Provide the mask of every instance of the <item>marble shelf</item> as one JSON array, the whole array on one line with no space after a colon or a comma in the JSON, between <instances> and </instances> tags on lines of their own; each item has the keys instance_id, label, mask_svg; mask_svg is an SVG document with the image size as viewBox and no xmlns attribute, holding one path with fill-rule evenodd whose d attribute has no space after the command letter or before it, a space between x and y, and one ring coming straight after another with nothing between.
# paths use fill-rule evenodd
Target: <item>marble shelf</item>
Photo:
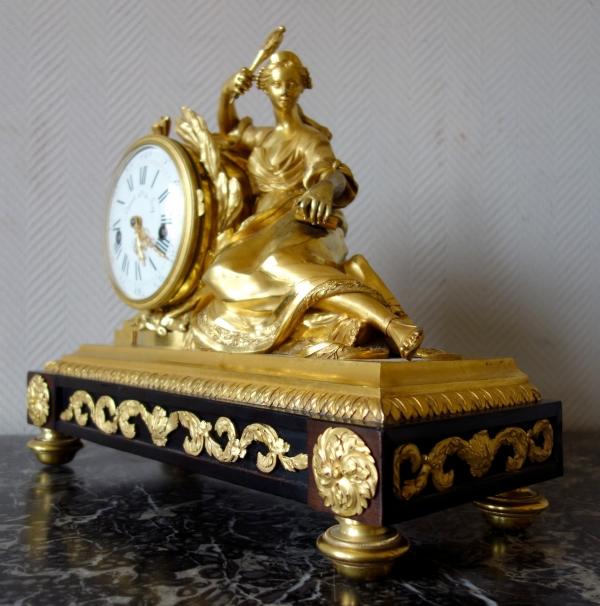
<instances>
[{"instance_id":1,"label":"marble shelf","mask_svg":"<svg viewBox=\"0 0 600 606\"><path fill-rule=\"evenodd\" d=\"M3 436L0 442L0 604L100 606L106 604L147 605L204 605L313 604L368 605L392 604L481 605L583 605L600 603L600 484L597 480L600 442L596 436L565 435L565 476L539 486L551 506L526 533L511 535L490 529L470 504L407 522L398 527L411 540L411 551L400 560L388 579L369 583L353 582L333 572L330 562L316 551L314 539L332 523L331 517L295 502L238 487L146 459L88 443L71 464L60 468L42 467L25 445L29 437Z\"/></svg>"}]
</instances>

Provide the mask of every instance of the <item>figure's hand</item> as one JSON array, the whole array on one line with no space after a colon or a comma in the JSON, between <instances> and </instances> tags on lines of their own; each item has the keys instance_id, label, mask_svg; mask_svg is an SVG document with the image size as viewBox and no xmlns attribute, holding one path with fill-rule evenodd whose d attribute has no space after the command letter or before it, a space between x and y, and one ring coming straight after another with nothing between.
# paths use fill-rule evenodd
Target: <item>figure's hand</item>
<instances>
[{"instance_id":1,"label":"figure's hand","mask_svg":"<svg viewBox=\"0 0 600 606\"><path fill-rule=\"evenodd\" d=\"M228 81L228 92L232 95L241 96L251 88L252 84L252 75L247 68L243 68Z\"/></svg>"},{"instance_id":2,"label":"figure's hand","mask_svg":"<svg viewBox=\"0 0 600 606\"><path fill-rule=\"evenodd\" d=\"M297 204L302 211L305 219L309 219L314 224L324 224L332 213L333 185L328 181L321 181L310 187Z\"/></svg>"}]
</instances>

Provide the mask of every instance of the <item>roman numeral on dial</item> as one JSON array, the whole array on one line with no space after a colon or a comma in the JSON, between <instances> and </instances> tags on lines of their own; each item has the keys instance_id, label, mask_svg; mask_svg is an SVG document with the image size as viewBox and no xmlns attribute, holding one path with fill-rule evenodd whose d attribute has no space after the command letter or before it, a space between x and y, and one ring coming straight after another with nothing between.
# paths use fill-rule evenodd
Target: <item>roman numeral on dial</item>
<instances>
[{"instance_id":1,"label":"roman numeral on dial","mask_svg":"<svg viewBox=\"0 0 600 606\"><path fill-rule=\"evenodd\" d=\"M117 259L118 259L122 250L122 246L121 242L115 242L114 245L114 253Z\"/></svg>"},{"instance_id":2,"label":"roman numeral on dial","mask_svg":"<svg viewBox=\"0 0 600 606\"><path fill-rule=\"evenodd\" d=\"M172 221L171 217L164 214L162 214L161 217L161 224L168 225L169 225L173 222Z\"/></svg>"},{"instance_id":3,"label":"roman numeral on dial","mask_svg":"<svg viewBox=\"0 0 600 606\"><path fill-rule=\"evenodd\" d=\"M138 260L135 263L135 278L136 280L140 280L142 279L141 272L141 268Z\"/></svg>"},{"instance_id":4,"label":"roman numeral on dial","mask_svg":"<svg viewBox=\"0 0 600 606\"><path fill-rule=\"evenodd\" d=\"M164 202L167 197L169 193L169 190L167 189L158 197L159 203L160 203Z\"/></svg>"},{"instance_id":5,"label":"roman numeral on dial","mask_svg":"<svg viewBox=\"0 0 600 606\"><path fill-rule=\"evenodd\" d=\"M144 167L140 167L140 176L139 180L141 185L144 185L146 180L147 168L147 166L142 166Z\"/></svg>"},{"instance_id":6,"label":"roman numeral on dial","mask_svg":"<svg viewBox=\"0 0 600 606\"><path fill-rule=\"evenodd\" d=\"M134 176L130 175L127 180L127 181L130 191L132 191L134 186L133 185L133 177Z\"/></svg>"},{"instance_id":7,"label":"roman numeral on dial","mask_svg":"<svg viewBox=\"0 0 600 606\"><path fill-rule=\"evenodd\" d=\"M159 239L156 243L157 248L158 248L165 254L166 254L170 244L169 240L166 238L162 239Z\"/></svg>"},{"instance_id":8,"label":"roman numeral on dial","mask_svg":"<svg viewBox=\"0 0 600 606\"><path fill-rule=\"evenodd\" d=\"M125 253L124 258L122 264L122 271L127 275L128 275L129 265L129 261L127 253L126 255Z\"/></svg>"}]
</instances>

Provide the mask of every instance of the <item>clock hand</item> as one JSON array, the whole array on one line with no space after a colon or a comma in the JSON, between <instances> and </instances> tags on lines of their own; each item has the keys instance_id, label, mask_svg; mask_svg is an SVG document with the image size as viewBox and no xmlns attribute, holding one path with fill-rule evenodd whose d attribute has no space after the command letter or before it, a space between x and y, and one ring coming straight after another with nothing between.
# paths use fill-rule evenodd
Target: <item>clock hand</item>
<instances>
[{"instance_id":1,"label":"clock hand","mask_svg":"<svg viewBox=\"0 0 600 606\"><path fill-rule=\"evenodd\" d=\"M135 216L131 218L130 224L133 228L135 232L135 236L134 251L139 258L143 265L145 266L146 257L144 252L147 247L147 243L145 241L146 237L145 231L142 226L142 222L141 217Z\"/></svg>"},{"instance_id":2,"label":"clock hand","mask_svg":"<svg viewBox=\"0 0 600 606\"><path fill-rule=\"evenodd\" d=\"M135 251L138 256L144 265L146 258L144 252L147 248L151 248L160 256L166 259L168 259L167 255L157 247L155 241L150 236L142 224L142 219L138 216L133 216L130 222L135 232Z\"/></svg>"},{"instance_id":3,"label":"clock hand","mask_svg":"<svg viewBox=\"0 0 600 606\"><path fill-rule=\"evenodd\" d=\"M139 258L143 265L145 266L145 262L146 258L144 252L146 247L144 243L140 238L138 233L136 233L135 240L134 250L136 254Z\"/></svg>"},{"instance_id":4,"label":"clock hand","mask_svg":"<svg viewBox=\"0 0 600 606\"><path fill-rule=\"evenodd\" d=\"M148 243L151 248L160 256L168 260L168 256L161 250L156 246L155 242L148 237L149 243Z\"/></svg>"}]
</instances>

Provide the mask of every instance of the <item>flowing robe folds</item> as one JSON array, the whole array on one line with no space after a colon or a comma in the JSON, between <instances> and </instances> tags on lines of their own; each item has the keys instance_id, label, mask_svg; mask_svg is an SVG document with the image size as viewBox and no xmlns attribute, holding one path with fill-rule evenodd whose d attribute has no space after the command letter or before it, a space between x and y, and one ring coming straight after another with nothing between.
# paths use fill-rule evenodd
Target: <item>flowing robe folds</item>
<instances>
[{"instance_id":1,"label":"flowing robe folds","mask_svg":"<svg viewBox=\"0 0 600 606\"><path fill-rule=\"evenodd\" d=\"M319 131L308 125L283 145L269 146L269 136L274 129L253 127L247 118L238 127L236 150L248 157L248 172L256 199L253 213L218 252L202 280L207 293L192 319L192 338L188 346L230 352L250 353L277 352L305 356L321 352L330 344L353 345L364 323L354 319L310 309L320 299L346 293L365 293L386 304L381 294L347 271L344 218L341 209L352 201L358 189L350 170L336 160L328 139ZM339 228L330 230L295 221L296 205L303 193L326 173L339 169L346 177L346 188L333 203L333 215L339 218Z\"/></svg>"}]
</instances>

